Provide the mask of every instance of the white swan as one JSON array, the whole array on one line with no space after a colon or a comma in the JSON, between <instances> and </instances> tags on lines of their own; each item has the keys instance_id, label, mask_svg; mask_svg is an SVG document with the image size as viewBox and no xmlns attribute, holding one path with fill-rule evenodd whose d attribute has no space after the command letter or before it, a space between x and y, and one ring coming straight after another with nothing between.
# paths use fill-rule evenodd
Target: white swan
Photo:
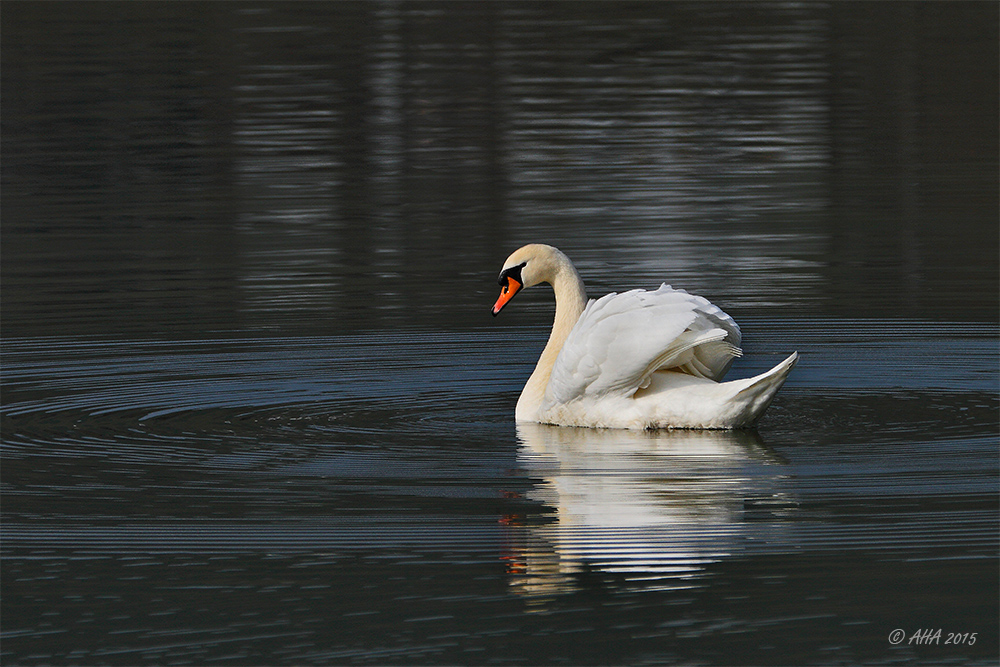
<instances>
[{"instance_id":1,"label":"white swan","mask_svg":"<svg viewBox=\"0 0 1000 667\"><path fill-rule=\"evenodd\" d=\"M726 313L705 299L663 284L657 291L634 290L587 301L584 284L569 258L553 246L532 243L517 250L507 259L497 280L503 289L492 310L494 317L522 288L545 282L552 284L557 304L551 335L518 400L515 412L515 420L573 426L642 429L663 428L729 429L751 427L759 420L799 357L796 352L767 373L745 379L721 383L734 358L741 355L739 327Z\"/></svg>"}]
</instances>

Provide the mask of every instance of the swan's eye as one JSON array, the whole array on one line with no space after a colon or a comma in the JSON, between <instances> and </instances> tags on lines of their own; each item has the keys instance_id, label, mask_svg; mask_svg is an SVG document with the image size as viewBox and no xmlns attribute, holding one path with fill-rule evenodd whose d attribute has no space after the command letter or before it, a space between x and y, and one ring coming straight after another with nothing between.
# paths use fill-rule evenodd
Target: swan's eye
<instances>
[{"instance_id":1,"label":"swan's eye","mask_svg":"<svg viewBox=\"0 0 1000 667\"><path fill-rule=\"evenodd\" d=\"M503 289L504 294L510 289L510 279L513 278L519 285L523 282L521 279L521 270L526 264L526 262L516 266L506 269L499 274L498 283Z\"/></svg>"}]
</instances>

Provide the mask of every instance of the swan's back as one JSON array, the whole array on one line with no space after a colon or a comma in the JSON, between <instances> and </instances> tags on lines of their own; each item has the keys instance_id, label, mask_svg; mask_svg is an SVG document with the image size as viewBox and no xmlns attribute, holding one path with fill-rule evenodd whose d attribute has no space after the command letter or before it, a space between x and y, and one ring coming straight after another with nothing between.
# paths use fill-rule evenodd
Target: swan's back
<instances>
[{"instance_id":1,"label":"swan's back","mask_svg":"<svg viewBox=\"0 0 1000 667\"><path fill-rule=\"evenodd\" d=\"M739 356L740 330L730 316L704 298L663 285L655 291L634 290L620 294L613 293L588 303L566 340L553 366L542 407L565 404L581 398L631 397L640 389L648 386L653 373L660 370L671 370L714 381L721 381L735 357Z\"/></svg>"}]
</instances>

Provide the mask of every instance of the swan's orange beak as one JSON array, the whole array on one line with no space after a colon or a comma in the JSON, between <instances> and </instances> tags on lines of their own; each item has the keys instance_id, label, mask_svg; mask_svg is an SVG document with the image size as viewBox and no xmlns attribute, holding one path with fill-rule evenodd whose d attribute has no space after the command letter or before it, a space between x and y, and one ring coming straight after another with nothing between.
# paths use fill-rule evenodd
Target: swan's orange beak
<instances>
[{"instance_id":1,"label":"swan's orange beak","mask_svg":"<svg viewBox=\"0 0 1000 667\"><path fill-rule=\"evenodd\" d=\"M499 314L502 309L524 285L512 276L508 276L506 284L502 288L501 292L498 299L492 309L492 313L494 317Z\"/></svg>"}]
</instances>

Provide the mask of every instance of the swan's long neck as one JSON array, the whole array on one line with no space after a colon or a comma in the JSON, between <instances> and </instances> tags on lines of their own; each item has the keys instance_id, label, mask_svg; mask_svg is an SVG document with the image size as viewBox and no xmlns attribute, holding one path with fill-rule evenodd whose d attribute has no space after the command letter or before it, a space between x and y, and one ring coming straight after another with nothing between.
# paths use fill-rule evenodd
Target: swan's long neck
<instances>
[{"instance_id":1,"label":"swan's long neck","mask_svg":"<svg viewBox=\"0 0 1000 667\"><path fill-rule=\"evenodd\" d=\"M555 270L550 280L555 294L556 305L553 326L547 343L536 365L519 398L515 413L516 419L523 421L536 421L555 361L565 342L588 302L585 287L576 269L565 255L559 254L556 259Z\"/></svg>"}]
</instances>

